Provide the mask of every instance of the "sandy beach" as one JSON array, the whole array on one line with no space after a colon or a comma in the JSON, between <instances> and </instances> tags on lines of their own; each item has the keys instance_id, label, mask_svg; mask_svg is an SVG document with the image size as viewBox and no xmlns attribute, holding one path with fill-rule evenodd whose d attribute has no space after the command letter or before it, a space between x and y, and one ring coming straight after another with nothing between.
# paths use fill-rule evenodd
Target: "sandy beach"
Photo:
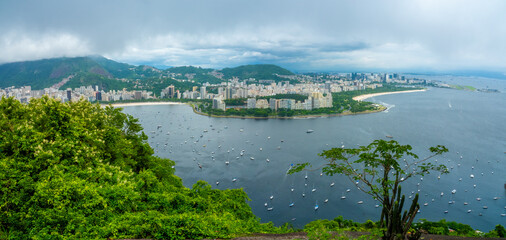
<instances>
[{"instance_id":1,"label":"sandy beach","mask_svg":"<svg viewBox=\"0 0 506 240\"><path fill-rule=\"evenodd\" d=\"M184 104L186 103L176 102L134 102L130 103L123 103L107 104L102 106L106 106L110 105L114 107L119 107L136 106L155 105L179 105Z\"/></svg>"},{"instance_id":2,"label":"sandy beach","mask_svg":"<svg viewBox=\"0 0 506 240\"><path fill-rule=\"evenodd\" d=\"M426 91L426 89L423 89L419 90L413 90L403 91L387 92L377 93L361 95L359 96L353 97L353 100L360 101L365 100L365 99L377 96L393 94L404 93L421 92Z\"/></svg>"}]
</instances>

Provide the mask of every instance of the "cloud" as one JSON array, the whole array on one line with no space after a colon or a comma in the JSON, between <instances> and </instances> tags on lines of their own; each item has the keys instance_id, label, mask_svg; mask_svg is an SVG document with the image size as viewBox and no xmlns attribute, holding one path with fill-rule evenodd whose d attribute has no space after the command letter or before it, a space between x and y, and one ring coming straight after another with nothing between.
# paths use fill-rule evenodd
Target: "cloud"
<instances>
[{"instance_id":1,"label":"cloud","mask_svg":"<svg viewBox=\"0 0 506 240\"><path fill-rule=\"evenodd\" d=\"M115 60L136 64L148 63L168 66L194 65L218 68L250 63L274 63L296 70L340 70L353 69L402 70L431 69L448 70L474 68L481 69L505 69L506 62L506 15L502 12L506 7L506 1L449 0L445 1L426 0L404 1L389 0L383 1L343 1L321 0L316 1L288 0L272 1L268 0L246 1L227 0L157 1L110 0L106 1L93 0L80 2L53 0L41 1L30 0L26 1L0 1L0 32L5 33L0 38L0 62L5 62L59 56L75 56L87 54L100 54Z\"/></svg>"},{"instance_id":2,"label":"cloud","mask_svg":"<svg viewBox=\"0 0 506 240\"><path fill-rule=\"evenodd\" d=\"M64 57L71 57L87 55L91 53L87 43L75 36L65 33L57 33L45 34L41 36L37 36L36 38L21 33L11 32L4 35L0 40L0 51L3 55L0 59L0 63L20 61L31 60L35 60L43 58Z\"/></svg>"}]
</instances>

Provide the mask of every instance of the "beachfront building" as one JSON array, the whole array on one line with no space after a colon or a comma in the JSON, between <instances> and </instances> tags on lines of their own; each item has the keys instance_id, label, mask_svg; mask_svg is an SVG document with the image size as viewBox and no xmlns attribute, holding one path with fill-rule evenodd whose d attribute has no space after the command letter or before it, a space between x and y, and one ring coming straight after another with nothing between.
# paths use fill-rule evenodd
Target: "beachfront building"
<instances>
[{"instance_id":1,"label":"beachfront building","mask_svg":"<svg viewBox=\"0 0 506 240\"><path fill-rule=\"evenodd\" d=\"M215 109L219 109L225 111L226 107L225 103L221 97L216 97L218 98L214 98L212 104L212 108Z\"/></svg>"},{"instance_id":2,"label":"beachfront building","mask_svg":"<svg viewBox=\"0 0 506 240\"><path fill-rule=\"evenodd\" d=\"M254 98L248 98L247 101L247 107L248 109L252 109L256 108L256 104L257 100Z\"/></svg>"}]
</instances>

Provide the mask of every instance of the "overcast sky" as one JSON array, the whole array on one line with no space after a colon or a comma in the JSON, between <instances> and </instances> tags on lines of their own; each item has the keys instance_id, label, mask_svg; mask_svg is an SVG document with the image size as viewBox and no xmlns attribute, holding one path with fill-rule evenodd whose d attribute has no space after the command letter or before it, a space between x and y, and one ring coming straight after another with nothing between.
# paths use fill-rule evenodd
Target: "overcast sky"
<instances>
[{"instance_id":1,"label":"overcast sky","mask_svg":"<svg viewBox=\"0 0 506 240\"><path fill-rule=\"evenodd\" d=\"M0 63L65 56L69 57L99 54L114 60L137 65L142 64L173 66L190 65L217 68L230 67L253 63L273 63L295 71L349 71L354 70L387 71L420 71L488 70L505 72L506 66L506 1L445 1L441 0L397 1L280 0L193 0L167 1L89 0L83 1L55 0L0 0Z\"/></svg>"}]
</instances>

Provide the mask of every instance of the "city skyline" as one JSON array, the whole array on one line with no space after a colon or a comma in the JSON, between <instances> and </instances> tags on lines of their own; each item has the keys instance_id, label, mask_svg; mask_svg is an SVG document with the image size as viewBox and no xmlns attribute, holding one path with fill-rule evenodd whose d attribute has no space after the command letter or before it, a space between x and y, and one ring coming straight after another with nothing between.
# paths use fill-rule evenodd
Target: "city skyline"
<instances>
[{"instance_id":1,"label":"city skyline","mask_svg":"<svg viewBox=\"0 0 506 240\"><path fill-rule=\"evenodd\" d=\"M0 31L4 32L0 40L0 64L11 62L57 57L72 57L98 54L118 61L136 65L146 64L161 67L192 65L219 69L247 64L266 63L275 64L297 72L326 71L416 72L448 72L468 70L505 72L506 64L506 24L506 17L502 12L506 5L503 1L381 1L344 2L330 1L256 1L252 2L220 0L216 1L114 1L100 2L96 1L74 2L52 0L48 1L1 1L0 6Z\"/></svg>"}]
</instances>

